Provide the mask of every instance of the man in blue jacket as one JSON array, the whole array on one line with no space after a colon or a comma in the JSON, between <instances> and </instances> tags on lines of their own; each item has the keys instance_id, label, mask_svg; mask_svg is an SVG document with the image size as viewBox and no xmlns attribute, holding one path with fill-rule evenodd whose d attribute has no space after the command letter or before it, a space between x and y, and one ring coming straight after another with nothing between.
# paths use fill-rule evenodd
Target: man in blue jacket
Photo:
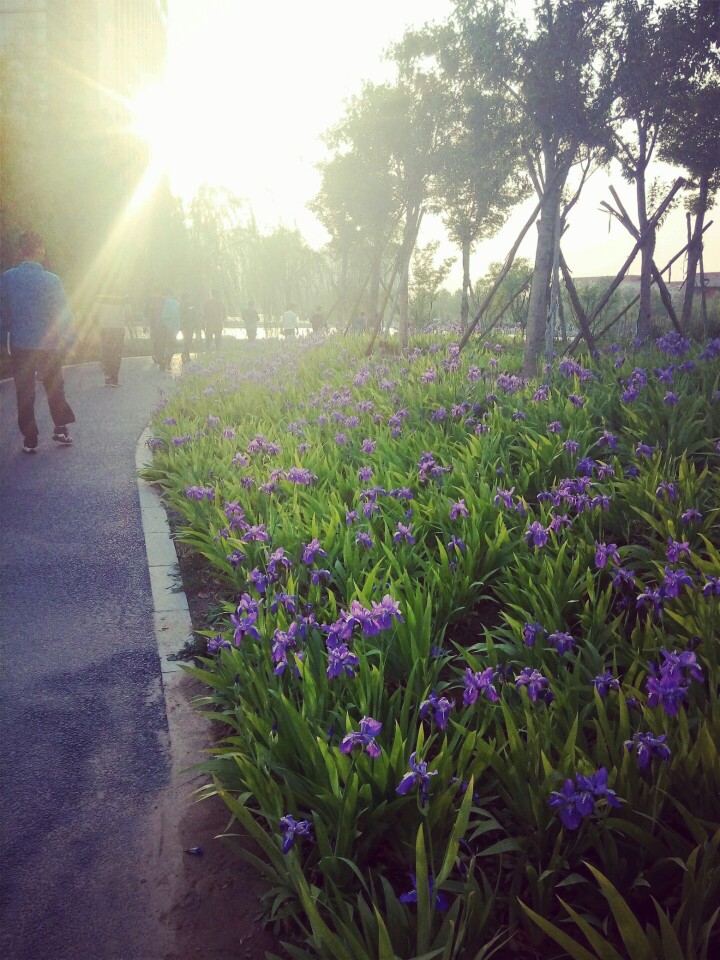
<instances>
[{"instance_id":1,"label":"man in blue jacket","mask_svg":"<svg viewBox=\"0 0 720 960\"><path fill-rule=\"evenodd\" d=\"M65 398L62 370L62 352L71 342L71 315L63 285L57 276L45 270L42 264L45 258L44 241L35 232L21 235L19 246L22 262L0 276L0 343L4 350L9 345L12 372L16 389L18 424L24 439L23 453L33 454L37 453L38 429L34 412L36 375L42 380L54 426L53 440L62 445L71 445L72 439L68 432L68 424L75 422L75 417Z\"/></svg>"}]
</instances>

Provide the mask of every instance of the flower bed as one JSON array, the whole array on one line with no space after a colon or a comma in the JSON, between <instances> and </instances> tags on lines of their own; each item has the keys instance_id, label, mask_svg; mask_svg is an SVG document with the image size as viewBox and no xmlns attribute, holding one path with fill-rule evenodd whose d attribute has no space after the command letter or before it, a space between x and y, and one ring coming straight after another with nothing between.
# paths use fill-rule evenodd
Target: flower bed
<instances>
[{"instance_id":1,"label":"flower bed","mask_svg":"<svg viewBox=\"0 0 720 960\"><path fill-rule=\"evenodd\" d=\"M520 357L500 345L458 353L454 344L420 340L406 357L363 360L339 343L262 344L187 377L179 392L155 419L154 462L145 475L163 486L168 504L184 518L181 538L211 561L230 598L222 632L208 637L208 656L195 672L210 688L199 706L222 716L230 731L210 760L214 786L264 853L255 863L271 880L268 917L294 922L293 957L343 958L541 956L604 958L712 957L718 949L720 744L718 637L720 597L720 340L699 351L674 335L661 339L653 356L609 352L588 367L565 358L537 385L519 378Z\"/></svg>"}]
</instances>

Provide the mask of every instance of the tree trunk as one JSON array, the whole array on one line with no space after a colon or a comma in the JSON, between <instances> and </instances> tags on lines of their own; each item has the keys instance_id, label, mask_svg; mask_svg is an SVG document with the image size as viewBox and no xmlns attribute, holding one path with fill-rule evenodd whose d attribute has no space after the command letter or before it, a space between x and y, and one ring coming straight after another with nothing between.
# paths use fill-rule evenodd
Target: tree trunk
<instances>
[{"instance_id":1,"label":"tree trunk","mask_svg":"<svg viewBox=\"0 0 720 960\"><path fill-rule=\"evenodd\" d=\"M469 317L469 290L471 285L470 276L470 242L468 238L463 238L462 249L462 257L463 279L461 305L461 315L460 320L463 334L467 329Z\"/></svg>"},{"instance_id":2,"label":"tree trunk","mask_svg":"<svg viewBox=\"0 0 720 960\"><path fill-rule=\"evenodd\" d=\"M378 320L378 306L381 276L382 254L382 250L379 248L373 251L371 266L368 311L368 322L371 326L374 330ZM352 317L350 322L354 322L354 317Z\"/></svg>"},{"instance_id":3,"label":"tree trunk","mask_svg":"<svg viewBox=\"0 0 720 960\"><path fill-rule=\"evenodd\" d=\"M534 268L529 303L523 370L523 374L528 377L535 376L546 333L550 288L554 256L556 223L564 178L558 178L554 183L555 171L546 167L546 181L548 185L544 197L538 227L538 234Z\"/></svg>"},{"instance_id":4,"label":"tree trunk","mask_svg":"<svg viewBox=\"0 0 720 960\"><path fill-rule=\"evenodd\" d=\"M652 268L656 238L655 228L648 232L649 219L647 212L646 183L647 145L647 134L643 124L638 124L638 161L635 171L636 192L638 213L638 230L640 235L646 235L641 246L640 298L637 322L637 337L642 343L650 339L652 310L651 300Z\"/></svg>"},{"instance_id":5,"label":"tree trunk","mask_svg":"<svg viewBox=\"0 0 720 960\"><path fill-rule=\"evenodd\" d=\"M688 247L688 255L683 306L680 323L684 332L688 332L691 320L695 283L699 263L702 255L703 245L702 239L704 218L707 206L709 181L707 177L701 177L694 229Z\"/></svg>"},{"instance_id":6,"label":"tree trunk","mask_svg":"<svg viewBox=\"0 0 720 960\"><path fill-rule=\"evenodd\" d=\"M401 349L407 349L409 342L409 269L410 253L407 251L403 251L403 260L399 275L398 304L400 319L400 327L399 336Z\"/></svg>"},{"instance_id":7,"label":"tree trunk","mask_svg":"<svg viewBox=\"0 0 720 960\"><path fill-rule=\"evenodd\" d=\"M401 262L399 277L399 293L398 298L400 318L400 345L402 349L407 349L409 341L409 279L410 263L415 246L422 218L423 212L419 206L409 207L406 217L400 254Z\"/></svg>"}]
</instances>

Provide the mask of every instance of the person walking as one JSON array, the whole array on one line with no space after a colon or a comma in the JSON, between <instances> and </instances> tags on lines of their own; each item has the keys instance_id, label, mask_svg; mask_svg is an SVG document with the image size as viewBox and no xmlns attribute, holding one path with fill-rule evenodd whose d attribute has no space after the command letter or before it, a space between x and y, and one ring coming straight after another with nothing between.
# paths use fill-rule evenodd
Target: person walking
<instances>
[{"instance_id":1,"label":"person walking","mask_svg":"<svg viewBox=\"0 0 720 960\"><path fill-rule=\"evenodd\" d=\"M3 350L9 346L12 373L16 392L18 425L24 441L23 453L36 455L38 442L38 428L35 416L35 385L37 376L43 382L50 412L54 425L53 440L61 445L70 445L73 441L68 431L68 425L75 422L75 416L65 397L62 369L63 351L72 344L71 315L65 291L59 277L44 269L45 250L43 238L29 231L20 237L19 250L22 261L19 265L6 271L0 278L0 340Z\"/></svg>"},{"instance_id":2,"label":"person walking","mask_svg":"<svg viewBox=\"0 0 720 960\"><path fill-rule=\"evenodd\" d=\"M162 322L162 314L164 298L160 292L156 291L147 301L145 307L145 323L150 337L153 362L161 367L164 354L165 337Z\"/></svg>"},{"instance_id":3,"label":"person walking","mask_svg":"<svg viewBox=\"0 0 720 960\"><path fill-rule=\"evenodd\" d=\"M182 357L183 361L189 361L196 328L196 314L194 304L187 293L182 296L180 303L180 327L182 335ZM198 329L198 340L200 333Z\"/></svg>"},{"instance_id":4,"label":"person walking","mask_svg":"<svg viewBox=\"0 0 720 960\"><path fill-rule=\"evenodd\" d=\"M313 333L319 333L323 331L326 325L326 321L321 307L319 304L313 313L310 317L309 320Z\"/></svg>"},{"instance_id":5,"label":"person walking","mask_svg":"<svg viewBox=\"0 0 720 960\"><path fill-rule=\"evenodd\" d=\"M217 290L213 290L210 297L205 303L203 307L203 320L206 337L206 346L209 348L212 344L216 349L220 347L221 343L223 327L226 317L226 313L224 305Z\"/></svg>"},{"instance_id":6,"label":"person walking","mask_svg":"<svg viewBox=\"0 0 720 960\"><path fill-rule=\"evenodd\" d=\"M180 329L180 303L174 296L173 291L168 291L163 301L161 318L162 336L161 354L159 363L161 370L165 370L170 366L177 347L177 335Z\"/></svg>"},{"instance_id":7,"label":"person walking","mask_svg":"<svg viewBox=\"0 0 720 960\"><path fill-rule=\"evenodd\" d=\"M254 302L250 301L247 306L242 312L242 317L246 332L247 339L250 341L255 341L257 337L257 330L260 318L256 308Z\"/></svg>"},{"instance_id":8,"label":"person walking","mask_svg":"<svg viewBox=\"0 0 720 960\"><path fill-rule=\"evenodd\" d=\"M101 359L106 386L119 387L119 377L126 326L129 319L129 303L127 297L108 295L99 296L95 311L96 319L100 329Z\"/></svg>"},{"instance_id":9,"label":"person walking","mask_svg":"<svg viewBox=\"0 0 720 960\"><path fill-rule=\"evenodd\" d=\"M291 304L282 316L281 325L282 332L285 338L293 338L296 336L299 317L295 309L294 304Z\"/></svg>"}]
</instances>

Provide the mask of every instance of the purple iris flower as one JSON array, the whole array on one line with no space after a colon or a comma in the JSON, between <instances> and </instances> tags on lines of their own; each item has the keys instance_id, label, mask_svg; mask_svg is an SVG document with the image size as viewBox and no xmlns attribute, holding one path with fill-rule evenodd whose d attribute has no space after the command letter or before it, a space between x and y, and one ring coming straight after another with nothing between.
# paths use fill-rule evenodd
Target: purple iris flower
<instances>
[{"instance_id":1,"label":"purple iris flower","mask_svg":"<svg viewBox=\"0 0 720 960\"><path fill-rule=\"evenodd\" d=\"M330 647L328 650L328 660L327 675L328 679L334 679L340 677L345 673L350 679L354 679L356 669L359 665L359 658L355 655L351 653L346 644L342 644L336 647Z\"/></svg>"},{"instance_id":2,"label":"purple iris flower","mask_svg":"<svg viewBox=\"0 0 720 960\"><path fill-rule=\"evenodd\" d=\"M286 854L291 850L294 845L296 836L301 837L308 836L313 828L307 820L296 821L292 816L288 814L281 818L279 822L283 839L282 849L282 853Z\"/></svg>"},{"instance_id":3,"label":"purple iris flower","mask_svg":"<svg viewBox=\"0 0 720 960\"><path fill-rule=\"evenodd\" d=\"M596 548L595 563L596 568L603 569L609 560L616 564L620 565L620 560L616 543L607 544L596 541L595 544Z\"/></svg>"},{"instance_id":4,"label":"purple iris flower","mask_svg":"<svg viewBox=\"0 0 720 960\"><path fill-rule=\"evenodd\" d=\"M358 519L358 514L357 510L353 510L347 511L346 509L346 525L350 525L353 522Z\"/></svg>"},{"instance_id":5,"label":"purple iris flower","mask_svg":"<svg viewBox=\"0 0 720 960\"><path fill-rule=\"evenodd\" d=\"M654 452L654 448L648 445L642 443L638 443L635 449L635 455L640 456L651 457Z\"/></svg>"},{"instance_id":6,"label":"purple iris flower","mask_svg":"<svg viewBox=\"0 0 720 960\"><path fill-rule=\"evenodd\" d=\"M207 652L210 654L216 653L219 649L226 648L230 649L231 645L229 641L225 640L221 633L219 633L213 638L209 638L207 642Z\"/></svg>"},{"instance_id":7,"label":"purple iris flower","mask_svg":"<svg viewBox=\"0 0 720 960\"><path fill-rule=\"evenodd\" d=\"M663 596L672 598L679 597L681 586L687 586L691 589L694 589L693 581L690 575L683 569L674 570L665 566L665 577L661 586Z\"/></svg>"},{"instance_id":8,"label":"purple iris flower","mask_svg":"<svg viewBox=\"0 0 720 960\"><path fill-rule=\"evenodd\" d=\"M258 568L254 568L248 576L249 581L258 593L264 594L267 588L269 581L267 575Z\"/></svg>"},{"instance_id":9,"label":"purple iris flower","mask_svg":"<svg viewBox=\"0 0 720 960\"><path fill-rule=\"evenodd\" d=\"M230 554L226 556L226 560L232 567L236 569L246 558L245 554L243 554L240 550L236 549Z\"/></svg>"},{"instance_id":10,"label":"purple iris flower","mask_svg":"<svg viewBox=\"0 0 720 960\"><path fill-rule=\"evenodd\" d=\"M381 749L377 744L374 738L379 734L382 728L382 723L370 717L365 717L360 721L359 732L352 732L347 734L342 741L340 748L340 752L346 754L350 754L355 746L361 746L371 758L375 759L381 755Z\"/></svg>"},{"instance_id":11,"label":"purple iris flower","mask_svg":"<svg viewBox=\"0 0 720 960\"><path fill-rule=\"evenodd\" d=\"M416 543L416 539L412 534L412 524L406 525L400 522L397 525L397 531L393 537L393 543L397 544L403 541L408 543L409 545L413 545Z\"/></svg>"},{"instance_id":12,"label":"purple iris flower","mask_svg":"<svg viewBox=\"0 0 720 960\"><path fill-rule=\"evenodd\" d=\"M317 476L307 469L299 467L291 467L284 476L290 482L301 485L309 486L317 481Z\"/></svg>"},{"instance_id":13,"label":"purple iris flower","mask_svg":"<svg viewBox=\"0 0 720 960\"><path fill-rule=\"evenodd\" d=\"M583 408L585 404L585 400L582 396L571 394L568 398L573 405L580 408Z\"/></svg>"},{"instance_id":14,"label":"purple iris flower","mask_svg":"<svg viewBox=\"0 0 720 960\"><path fill-rule=\"evenodd\" d=\"M556 533L564 527L569 527L572 525L572 521L567 514L552 514L550 522L548 526L548 530Z\"/></svg>"},{"instance_id":15,"label":"purple iris flower","mask_svg":"<svg viewBox=\"0 0 720 960\"><path fill-rule=\"evenodd\" d=\"M213 487L205 486L185 486L185 493L188 499L202 500L204 499L213 500L215 496L215 491Z\"/></svg>"},{"instance_id":16,"label":"purple iris flower","mask_svg":"<svg viewBox=\"0 0 720 960\"><path fill-rule=\"evenodd\" d=\"M545 677L536 669L525 667L516 678L515 685L518 690L523 686L526 687L529 698L534 704L540 697L548 703L548 696L552 699L552 695L549 689L549 680Z\"/></svg>"},{"instance_id":17,"label":"purple iris flower","mask_svg":"<svg viewBox=\"0 0 720 960\"><path fill-rule=\"evenodd\" d=\"M514 506L513 495L515 488L514 486L508 490L504 490L501 488L497 488L495 497L494 498L494 506L498 507L501 503L508 509L512 509Z\"/></svg>"},{"instance_id":18,"label":"purple iris flower","mask_svg":"<svg viewBox=\"0 0 720 960\"><path fill-rule=\"evenodd\" d=\"M448 553L453 550L464 553L467 551L467 546L462 539L454 535L452 535L448 544L447 545L447 549Z\"/></svg>"},{"instance_id":19,"label":"purple iris flower","mask_svg":"<svg viewBox=\"0 0 720 960\"><path fill-rule=\"evenodd\" d=\"M703 676L702 671L697 661L697 657L694 651L690 650L679 653L676 651L669 652L665 647L661 647L661 653L664 659L660 667L660 672L664 674L667 673L679 674L687 679L691 679L699 682L703 682Z\"/></svg>"},{"instance_id":20,"label":"purple iris flower","mask_svg":"<svg viewBox=\"0 0 720 960\"><path fill-rule=\"evenodd\" d=\"M227 518L231 520L240 521L244 520L245 514L244 510L237 501L229 502L225 501L224 512Z\"/></svg>"},{"instance_id":21,"label":"purple iris flower","mask_svg":"<svg viewBox=\"0 0 720 960\"><path fill-rule=\"evenodd\" d=\"M370 534L366 532L361 531L357 534L355 543L368 549L372 548L374 544L372 538Z\"/></svg>"},{"instance_id":22,"label":"purple iris flower","mask_svg":"<svg viewBox=\"0 0 720 960\"><path fill-rule=\"evenodd\" d=\"M615 449L618 444L617 437L607 430L604 430L602 435L595 445L600 446L607 445L611 449Z\"/></svg>"},{"instance_id":23,"label":"purple iris flower","mask_svg":"<svg viewBox=\"0 0 720 960\"><path fill-rule=\"evenodd\" d=\"M428 772L426 761L416 762L417 753L413 752L409 759L410 770L402 779L395 792L401 795L406 795L412 788L416 786L420 789L421 801L422 806L426 805L428 798L428 794L431 776L437 775L437 770Z\"/></svg>"},{"instance_id":24,"label":"purple iris flower","mask_svg":"<svg viewBox=\"0 0 720 960\"><path fill-rule=\"evenodd\" d=\"M265 524L258 524L260 525L248 526L246 527L246 531L243 537L243 542L250 542L254 541L259 542L268 542L270 537L265 528Z\"/></svg>"},{"instance_id":25,"label":"purple iris flower","mask_svg":"<svg viewBox=\"0 0 720 960\"><path fill-rule=\"evenodd\" d=\"M429 875L428 880L429 895L432 908L440 912L448 911L449 903L443 892L434 892L434 879ZM417 903L417 880L415 874L411 874L412 888L410 891L400 895L399 900L402 903Z\"/></svg>"},{"instance_id":26,"label":"purple iris flower","mask_svg":"<svg viewBox=\"0 0 720 960\"><path fill-rule=\"evenodd\" d=\"M545 632L543 627L539 622L533 623L526 622L523 629L523 636L526 646L533 647L537 640L542 640Z\"/></svg>"},{"instance_id":27,"label":"purple iris flower","mask_svg":"<svg viewBox=\"0 0 720 960\"><path fill-rule=\"evenodd\" d=\"M663 597L660 590L646 587L645 591L637 597L636 602L637 610L646 607L650 608L653 615L660 616L663 611Z\"/></svg>"},{"instance_id":28,"label":"purple iris flower","mask_svg":"<svg viewBox=\"0 0 720 960\"><path fill-rule=\"evenodd\" d=\"M470 667L466 668L463 680L465 687L463 698L464 705L468 706L474 704L480 695L484 696L489 702L495 703L499 701L499 695L493 684L498 672L491 666L482 671L473 673Z\"/></svg>"},{"instance_id":29,"label":"purple iris flower","mask_svg":"<svg viewBox=\"0 0 720 960\"><path fill-rule=\"evenodd\" d=\"M702 596L707 599L713 595L720 596L720 577L714 577L706 574L706 581L702 591Z\"/></svg>"},{"instance_id":30,"label":"purple iris flower","mask_svg":"<svg viewBox=\"0 0 720 960\"><path fill-rule=\"evenodd\" d=\"M559 654L563 654L574 649L576 642L570 633L557 631L548 636L548 644L555 649Z\"/></svg>"},{"instance_id":31,"label":"purple iris flower","mask_svg":"<svg viewBox=\"0 0 720 960\"><path fill-rule=\"evenodd\" d=\"M318 538L314 538L309 544L303 545L302 562L309 565L314 562L316 556L327 557L327 553L320 546Z\"/></svg>"},{"instance_id":32,"label":"purple iris flower","mask_svg":"<svg viewBox=\"0 0 720 960\"><path fill-rule=\"evenodd\" d=\"M675 541L672 537L668 537L668 546L666 550L666 558L672 563L676 563L680 561L681 557L690 558L691 554L688 541L681 542Z\"/></svg>"},{"instance_id":33,"label":"purple iris flower","mask_svg":"<svg viewBox=\"0 0 720 960\"><path fill-rule=\"evenodd\" d=\"M613 576L612 585L614 590L620 590L626 586L633 588L635 587L635 580L632 572L619 565L613 572Z\"/></svg>"},{"instance_id":34,"label":"purple iris flower","mask_svg":"<svg viewBox=\"0 0 720 960\"><path fill-rule=\"evenodd\" d=\"M656 489L656 497L658 500L662 499L664 492L667 493L668 499L672 502L676 501L678 494L677 485L672 482L662 481Z\"/></svg>"},{"instance_id":35,"label":"purple iris flower","mask_svg":"<svg viewBox=\"0 0 720 960\"><path fill-rule=\"evenodd\" d=\"M596 802L603 799L608 805L616 808L622 806L614 791L608 788L607 783L608 776L606 768L602 767L595 773L588 777L578 773L574 776L576 780L566 779L560 792L552 792L548 800L549 805L558 808L561 821L567 829L574 830L578 828L583 819L591 815L594 811Z\"/></svg>"},{"instance_id":36,"label":"purple iris flower","mask_svg":"<svg viewBox=\"0 0 720 960\"><path fill-rule=\"evenodd\" d=\"M602 699L606 698L610 691L620 691L619 680L613 676L611 671L608 667L602 674L595 677L592 682Z\"/></svg>"},{"instance_id":37,"label":"purple iris flower","mask_svg":"<svg viewBox=\"0 0 720 960\"><path fill-rule=\"evenodd\" d=\"M524 538L528 544L532 541L534 548L543 547L548 543L548 532L538 520L530 524Z\"/></svg>"},{"instance_id":38,"label":"purple iris flower","mask_svg":"<svg viewBox=\"0 0 720 960\"><path fill-rule=\"evenodd\" d=\"M268 578L272 581L277 580L283 570L287 570L292 566L292 562L285 554L284 547L279 547L268 556L267 569Z\"/></svg>"},{"instance_id":39,"label":"purple iris flower","mask_svg":"<svg viewBox=\"0 0 720 960\"><path fill-rule=\"evenodd\" d=\"M549 433L561 433L563 428L561 423L558 421L554 421L549 423L547 429Z\"/></svg>"},{"instance_id":40,"label":"purple iris flower","mask_svg":"<svg viewBox=\"0 0 720 960\"><path fill-rule=\"evenodd\" d=\"M464 498L450 504L450 519L455 520L459 517L469 517L469 513Z\"/></svg>"},{"instance_id":41,"label":"purple iris flower","mask_svg":"<svg viewBox=\"0 0 720 960\"><path fill-rule=\"evenodd\" d=\"M595 467L595 462L593 458L589 457L585 457L578 460L576 467L576 474L580 477L592 477Z\"/></svg>"},{"instance_id":42,"label":"purple iris flower","mask_svg":"<svg viewBox=\"0 0 720 960\"><path fill-rule=\"evenodd\" d=\"M288 594L284 592L277 592L270 606L271 613L276 614L280 606L281 606L293 617L296 613L297 596Z\"/></svg>"},{"instance_id":43,"label":"purple iris flower","mask_svg":"<svg viewBox=\"0 0 720 960\"><path fill-rule=\"evenodd\" d=\"M391 628L393 619L403 622L403 618L400 612L399 603L393 600L389 594L386 594L379 603L372 602L372 616L380 630L386 630Z\"/></svg>"},{"instance_id":44,"label":"purple iris flower","mask_svg":"<svg viewBox=\"0 0 720 960\"><path fill-rule=\"evenodd\" d=\"M346 615L348 623L353 623L360 626L364 636L374 636L378 634L381 629L376 617L371 611L366 609L358 600L352 600L350 607L350 611Z\"/></svg>"},{"instance_id":45,"label":"purple iris flower","mask_svg":"<svg viewBox=\"0 0 720 960\"><path fill-rule=\"evenodd\" d=\"M331 579L331 573L328 569L314 568L310 573L311 584L314 586L318 586L323 580L328 581Z\"/></svg>"},{"instance_id":46,"label":"purple iris flower","mask_svg":"<svg viewBox=\"0 0 720 960\"><path fill-rule=\"evenodd\" d=\"M569 439L563 442L563 449L567 451L573 455L578 451L580 445L579 442L573 439Z\"/></svg>"},{"instance_id":47,"label":"purple iris flower","mask_svg":"<svg viewBox=\"0 0 720 960\"><path fill-rule=\"evenodd\" d=\"M273 662L275 666L273 671L275 675L282 675L289 663L287 655L289 650L296 647L297 622L293 622L287 631L283 631L279 629L275 630L271 644L271 653Z\"/></svg>"},{"instance_id":48,"label":"purple iris flower","mask_svg":"<svg viewBox=\"0 0 720 960\"><path fill-rule=\"evenodd\" d=\"M661 735L656 737L650 732L643 733L635 732L631 740L625 741L624 747L630 752L635 751L639 767L642 772L647 769L652 759L656 758L664 762L669 762L671 754L670 750L666 743L667 735Z\"/></svg>"},{"instance_id":49,"label":"purple iris flower","mask_svg":"<svg viewBox=\"0 0 720 960\"><path fill-rule=\"evenodd\" d=\"M257 621L259 612L259 604L245 592L241 597L234 613L230 615L230 621L235 629L234 638L234 642L236 646L240 645L246 635L260 640L260 636L255 625Z\"/></svg>"},{"instance_id":50,"label":"purple iris flower","mask_svg":"<svg viewBox=\"0 0 720 960\"><path fill-rule=\"evenodd\" d=\"M376 445L376 441L370 439L365 437L361 445L361 449L363 453L370 454L374 453Z\"/></svg>"},{"instance_id":51,"label":"purple iris flower","mask_svg":"<svg viewBox=\"0 0 720 960\"><path fill-rule=\"evenodd\" d=\"M702 520L702 514L695 508L690 508L681 514L681 519L682 523L686 525L694 521L698 521L698 522Z\"/></svg>"},{"instance_id":52,"label":"purple iris flower","mask_svg":"<svg viewBox=\"0 0 720 960\"><path fill-rule=\"evenodd\" d=\"M421 703L419 715L423 720L429 710L433 709L433 718L435 723L442 732L447 728L449 715L452 709L453 704L445 697L438 698L434 690L432 691L428 698Z\"/></svg>"},{"instance_id":53,"label":"purple iris flower","mask_svg":"<svg viewBox=\"0 0 720 960\"><path fill-rule=\"evenodd\" d=\"M364 483L368 482L372 477L373 472L372 467L368 466L364 466L359 469L358 474L358 478L359 482Z\"/></svg>"},{"instance_id":54,"label":"purple iris flower","mask_svg":"<svg viewBox=\"0 0 720 960\"><path fill-rule=\"evenodd\" d=\"M666 715L672 717L676 716L683 702L687 697L687 688L679 677L670 673L659 676L647 676L646 685L648 693L648 706L653 708L661 705Z\"/></svg>"}]
</instances>

